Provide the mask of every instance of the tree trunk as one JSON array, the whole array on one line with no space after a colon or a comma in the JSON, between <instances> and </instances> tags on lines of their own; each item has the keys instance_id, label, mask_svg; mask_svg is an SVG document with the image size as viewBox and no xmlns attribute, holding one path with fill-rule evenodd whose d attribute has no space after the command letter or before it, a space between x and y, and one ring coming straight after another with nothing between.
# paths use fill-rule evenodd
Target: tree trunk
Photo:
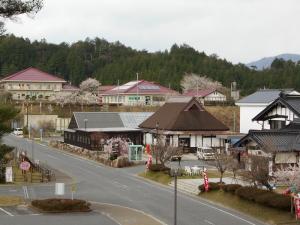
<instances>
[{"instance_id":1,"label":"tree trunk","mask_svg":"<svg viewBox=\"0 0 300 225\"><path fill-rule=\"evenodd\" d=\"M225 172L220 172L221 176L220 177L220 184L222 184L223 174Z\"/></svg>"}]
</instances>

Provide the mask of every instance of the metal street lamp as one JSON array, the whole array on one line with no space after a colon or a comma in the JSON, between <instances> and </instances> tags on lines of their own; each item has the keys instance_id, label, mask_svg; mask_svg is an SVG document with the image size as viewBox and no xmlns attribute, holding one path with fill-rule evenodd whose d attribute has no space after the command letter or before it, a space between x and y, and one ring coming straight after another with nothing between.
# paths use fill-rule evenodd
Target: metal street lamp
<instances>
[{"instance_id":1,"label":"metal street lamp","mask_svg":"<svg viewBox=\"0 0 300 225\"><path fill-rule=\"evenodd\" d=\"M158 134L159 122L156 122L156 127L155 125L156 130L156 134L155 139L156 140L155 143L154 148L155 146L155 151L156 165L158 161L157 147L158 141Z\"/></svg>"},{"instance_id":2,"label":"metal street lamp","mask_svg":"<svg viewBox=\"0 0 300 225\"><path fill-rule=\"evenodd\" d=\"M174 225L177 225L177 177L179 173L179 168L172 168L170 171L171 176L175 177L174 178Z\"/></svg>"}]
</instances>

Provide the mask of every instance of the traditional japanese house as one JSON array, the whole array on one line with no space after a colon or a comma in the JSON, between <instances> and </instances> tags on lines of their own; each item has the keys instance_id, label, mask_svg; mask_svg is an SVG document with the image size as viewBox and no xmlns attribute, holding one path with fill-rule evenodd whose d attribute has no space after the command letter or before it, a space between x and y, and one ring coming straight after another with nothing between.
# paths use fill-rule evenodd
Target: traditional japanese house
<instances>
[{"instance_id":1,"label":"traditional japanese house","mask_svg":"<svg viewBox=\"0 0 300 225\"><path fill-rule=\"evenodd\" d=\"M270 175L277 167L292 165L299 165L300 155L300 119L296 119L285 127L281 129L261 130L250 130L249 133L236 143L232 147L231 151L239 154L239 156L243 156L242 160L245 164L245 169L250 170L251 168L251 156L256 156L265 157L268 161Z\"/></svg>"},{"instance_id":2,"label":"traditional japanese house","mask_svg":"<svg viewBox=\"0 0 300 225\"><path fill-rule=\"evenodd\" d=\"M156 137L158 134L164 140L166 144L176 147L178 146L182 146L193 151L197 147L225 147L225 140L222 136L226 134L229 129L221 122L205 110L203 106L197 101L195 97L174 97L171 98L151 116L138 126L144 130L144 142L147 144L151 144L155 143Z\"/></svg>"}]
</instances>

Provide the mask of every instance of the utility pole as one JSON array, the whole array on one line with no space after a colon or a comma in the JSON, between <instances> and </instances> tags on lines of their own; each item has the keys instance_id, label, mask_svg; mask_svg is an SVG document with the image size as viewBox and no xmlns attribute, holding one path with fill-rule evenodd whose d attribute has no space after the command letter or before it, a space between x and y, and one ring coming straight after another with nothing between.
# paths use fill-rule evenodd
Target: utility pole
<instances>
[{"instance_id":1,"label":"utility pole","mask_svg":"<svg viewBox=\"0 0 300 225\"><path fill-rule=\"evenodd\" d=\"M174 188L174 225L177 225L177 170L175 173Z\"/></svg>"},{"instance_id":2,"label":"utility pole","mask_svg":"<svg viewBox=\"0 0 300 225\"><path fill-rule=\"evenodd\" d=\"M137 106L138 104L138 97L139 91L138 93L139 85L138 87L139 81L139 76L138 78L139 74L137 73L136 72L137 82L137 87L136 96Z\"/></svg>"},{"instance_id":3,"label":"utility pole","mask_svg":"<svg viewBox=\"0 0 300 225\"><path fill-rule=\"evenodd\" d=\"M236 113L234 110L233 115L233 132L236 132Z\"/></svg>"}]
</instances>

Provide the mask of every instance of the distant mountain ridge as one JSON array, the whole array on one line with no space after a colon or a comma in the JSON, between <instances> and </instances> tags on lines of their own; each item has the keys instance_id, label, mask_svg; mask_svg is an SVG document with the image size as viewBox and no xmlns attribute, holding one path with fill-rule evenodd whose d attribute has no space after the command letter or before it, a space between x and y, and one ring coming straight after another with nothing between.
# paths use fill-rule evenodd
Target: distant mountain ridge
<instances>
[{"instance_id":1,"label":"distant mountain ridge","mask_svg":"<svg viewBox=\"0 0 300 225\"><path fill-rule=\"evenodd\" d=\"M257 67L256 68L257 70L261 70L266 69L270 67L272 63L276 58L285 60L286 61L290 60L294 62L296 62L300 61L300 54L290 54L286 53L288 54L281 54L276 56L270 57L266 57L256 61L246 64L249 68Z\"/></svg>"}]
</instances>

